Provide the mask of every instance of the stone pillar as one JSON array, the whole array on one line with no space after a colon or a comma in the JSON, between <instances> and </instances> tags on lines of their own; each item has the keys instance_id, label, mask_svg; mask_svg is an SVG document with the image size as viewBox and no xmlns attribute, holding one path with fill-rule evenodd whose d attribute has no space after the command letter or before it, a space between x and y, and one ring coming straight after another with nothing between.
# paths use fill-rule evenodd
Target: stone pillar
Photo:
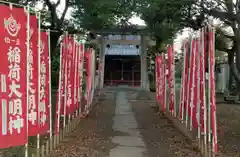
<instances>
[{"instance_id":1,"label":"stone pillar","mask_svg":"<svg viewBox=\"0 0 240 157\"><path fill-rule=\"evenodd\" d=\"M147 64L147 53L146 48L147 50L146 40L145 36L142 35L141 38L140 56L141 62L141 88L148 91L149 89L148 73Z\"/></svg>"},{"instance_id":2,"label":"stone pillar","mask_svg":"<svg viewBox=\"0 0 240 157\"><path fill-rule=\"evenodd\" d=\"M103 88L104 82L104 76L105 62L105 51L106 45L105 44L105 40L104 36L101 36L100 39L100 50L99 59L99 63L103 64L102 65L102 70L101 81L99 81L100 87L101 88Z\"/></svg>"}]
</instances>

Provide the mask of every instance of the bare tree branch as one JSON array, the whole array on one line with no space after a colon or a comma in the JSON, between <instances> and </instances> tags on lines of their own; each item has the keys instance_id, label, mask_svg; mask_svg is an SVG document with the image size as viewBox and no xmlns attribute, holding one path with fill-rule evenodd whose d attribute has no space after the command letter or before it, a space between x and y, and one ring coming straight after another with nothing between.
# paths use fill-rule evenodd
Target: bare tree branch
<instances>
[{"instance_id":1,"label":"bare tree branch","mask_svg":"<svg viewBox=\"0 0 240 157\"><path fill-rule=\"evenodd\" d=\"M52 19L51 22L51 27L55 28L56 26L55 22L59 20L58 19L56 13L56 9L55 5L54 5L49 1L51 0L45 0L45 2L50 12L51 18Z\"/></svg>"},{"instance_id":2,"label":"bare tree branch","mask_svg":"<svg viewBox=\"0 0 240 157\"><path fill-rule=\"evenodd\" d=\"M70 4L69 0L65 0L65 7L59 22L62 24L64 20L66 14L69 7L69 3Z\"/></svg>"},{"instance_id":3,"label":"bare tree branch","mask_svg":"<svg viewBox=\"0 0 240 157\"><path fill-rule=\"evenodd\" d=\"M60 0L58 0L56 4L55 5L56 7L60 5Z\"/></svg>"}]
</instances>

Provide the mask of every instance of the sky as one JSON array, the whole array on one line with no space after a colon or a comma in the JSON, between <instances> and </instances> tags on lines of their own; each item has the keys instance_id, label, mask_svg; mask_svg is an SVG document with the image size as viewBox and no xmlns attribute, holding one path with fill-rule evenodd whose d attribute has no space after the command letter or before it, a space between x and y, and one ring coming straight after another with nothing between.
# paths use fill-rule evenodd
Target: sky
<instances>
[{"instance_id":1,"label":"sky","mask_svg":"<svg viewBox=\"0 0 240 157\"><path fill-rule=\"evenodd\" d=\"M176 39L174 41L174 50L178 52L180 52L181 47L183 39L186 39L184 38L188 37L189 31L186 29L184 29L182 33L177 35ZM145 22L144 21L139 18L141 17L134 16L128 21L131 22L133 24L141 25L145 25ZM59 7L57 9L59 13L60 15L64 9L65 4L65 0L61 0ZM66 15L66 18L70 18L71 16L71 10L69 9ZM58 0L51 0L52 2L56 2Z\"/></svg>"}]
</instances>

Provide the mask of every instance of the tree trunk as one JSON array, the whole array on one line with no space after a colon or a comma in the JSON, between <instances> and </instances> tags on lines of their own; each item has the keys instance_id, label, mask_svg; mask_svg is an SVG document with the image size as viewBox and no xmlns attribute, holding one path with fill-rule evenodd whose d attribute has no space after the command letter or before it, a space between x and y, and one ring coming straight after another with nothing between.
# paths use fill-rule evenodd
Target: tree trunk
<instances>
[{"instance_id":1,"label":"tree trunk","mask_svg":"<svg viewBox=\"0 0 240 157\"><path fill-rule=\"evenodd\" d=\"M230 69L229 74L228 87L228 92L231 93L232 89L232 81L233 83L232 73Z\"/></svg>"},{"instance_id":2,"label":"tree trunk","mask_svg":"<svg viewBox=\"0 0 240 157\"><path fill-rule=\"evenodd\" d=\"M240 72L239 74L240 68L240 44L239 46L238 42L233 43L237 45L235 45L236 47L236 49L232 52L228 53L228 63L230 67L230 73L233 74L234 77L236 81L237 89L236 91L238 92L235 94L239 95L240 91L240 85L239 87L240 79ZM234 63L234 59L236 53L236 63Z\"/></svg>"},{"instance_id":3,"label":"tree trunk","mask_svg":"<svg viewBox=\"0 0 240 157\"><path fill-rule=\"evenodd\" d=\"M50 47L51 53L51 58L53 58L56 53L56 50L55 52L58 43L59 37L63 34L60 32L50 32L50 45L51 43Z\"/></svg>"}]
</instances>

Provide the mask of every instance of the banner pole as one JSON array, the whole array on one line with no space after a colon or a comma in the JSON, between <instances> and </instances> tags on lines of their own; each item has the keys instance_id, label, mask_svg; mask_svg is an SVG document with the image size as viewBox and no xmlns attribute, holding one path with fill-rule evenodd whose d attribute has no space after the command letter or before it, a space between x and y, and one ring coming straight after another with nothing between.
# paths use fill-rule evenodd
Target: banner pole
<instances>
[{"instance_id":1,"label":"banner pole","mask_svg":"<svg viewBox=\"0 0 240 157\"><path fill-rule=\"evenodd\" d=\"M200 66L200 62L202 61L200 61L202 53L201 55L202 51L203 53L202 48L202 44L201 46L202 41L201 38L202 40L201 35L201 28L200 31L200 37L198 41L199 48L198 51L198 57L197 55L198 60L197 64L198 68L196 69L198 69L197 74L197 81L198 79L197 84L197 108L196 106L197 110L197 114L196 117L197 115L198 135L198 145L201 150L201 132L200 128L201 130L200 126L201 122L200 117L201 113L200 115L201 109L201 99L200 95L201 89L200 90L201 81L200 76L201 78L200 72L201 74L200 68L201 70Z\"/></svg>"},{"instance_id":2,"label":"banner pole","mask_svg":"<svg viewBox=\"0 0 240 157\"><path fill-rule=\"evenodd\" d=\"M176 71L175 66L175 56L174 45L172 45L172 60L171 62L172 66L172 70L173 84L172 91L173 89L173 95L174 93L173 98L173 104L174 102L173 106L174 108L173 115L176 119L177 115L177 111L176 98L176 82L175 75Z\"/></svg>"},{"instance_id":3,"label":"banner pole","mask_svg":"<svg viewBox=\"0 0 240 157\"><path fill-rule=\"evenodd\" d=\"M29 86L29 62L28 64L29 60L30 46L29 41L30 43L30 12L29 14L30 10L29 5L27 5L27 12L26 10L27 14L27 39L26 43L27 49L27 89L26 93L27 97L27 111L25 111L26 113L26 121L27 121L26 125L27 138L28 138L28 110L29 100L28 102L29 97L28 86L29 88L28 84ZM27 143L25 145L25 157L26 157L30 156L28 154L28 141L27 139ZM12 7L12 5L10 2L10 7Z\"/></svg>"},{"instance_id":4,"label":"banner pole","mask_svg":"<svg viewBox=\"0 0 240 157\"><path fill-rule=\"evenodd\" d=\"M81 42L80 49L80 70L79 68L80 75L79 80L80 78L79 89L80 93L79 91L80 101L79 110L78 113L79 111L79 116L81 116L81 111L82 113L81 107L83 103L83 92L82 88L83 84L83 67L84 61L85 45L82 43Z\"/></svg>"},{"instance_id":5,"label":"banner pole","mask_svg":"<svg viewBox=\"0 0 240 157\"><path fill-rule=\"evenodd\" d=\"M78 103L79 103L78 107L77 111L78 109L77 113L78 111L78 116L81 116L80 110L81 106L81 102L82 102L81 98L81 94L80 91L81 93L80 87L81 89L81 69L82 71L81 66L81 54L82 56L81 47L82 43L80 41L79 46L79 61L78 59L79 69L78 70L79 74L78 81L79 79L78 90Z\"/></svg>"},{"instance_id":6,"label":"banner pole","mask_svg":"<svg viewBox=\"0 0 240 157\"><path fill-rule=\"evenodd\" d=\"M72 73L71 69L76 68L72 66L74 66L75 59L74 61L75 57L74 59L75 53L75 35L73 35L73 40L72 55L74 55L70 57L73 57L71 64L72 64L71 67L70 71L69 69L70 75L70 77ZM68 129L68 132L71 132L71 116L72 118L71 107L73 106L69 106L70 109L68 110L70 111L68 115L68 121L67 125ZM75 92L74 87L74 80L75 80L74 78L72 83L71 81L73 90L73 95L71 94L72 95L71 99L73 100L72 103L72 104L69 105L74 105L74 100L75 100L74 96L75 98L74 92L75 94L74 90ZM73 65L72 63L73 61ZM73 77L75 77L74 75ZM71 77L70 79L72 79ZM70 92L72 92L71 90Z\"/></svg>"},{"instance_id":7,"label":"banner pole","mask_svg":"<svg viewBox=\"0 0 240 157\"><path fill-rule=\"evenodd\" d=\"M63 63L62 60L63 47L63 43L61 43L60 46L60 60L59 75L59 80L58 91L59 89L58 94L58 110L56 114L58 114L57 119L58 117L57 122L57 133L60 134L60 121L61 111L60 113L61 109L61 97L63 96L62 93L63 95L61 88L62 90L62 78L63 80L62 75L62 66L65 67L61 64ZM59 136L57 138L56 144L58 144Z\"/></svg>"},{"instance_id":8,"label":"banner pole","mask_svg":"<svg viewBox=\"0 0 240 157\"><path fill-rule=\"evenodd\" d=\"M189 102L190 94L190 90L191 92L190 85L190 81L191 75L190 77L191 66L191 62L192 62L191 58L193 45L192 44L193 40L191 35L190 40L190 44L189 42L190 48L189 62L188 65L189 63L188 70L188 74L187 81L188 79L187 92L187 97L186 101L187 101L186 105L187 103L186 107L185 122L186 128L188 128L189 109L189 107L190 103L189 105L190 100Z\"/></svg>"},{"instance_id":9,"label":"banner pole","mask_svg":"<svg viewBox=\"0 0 240 157\"><path fill-rule=\"evenodd\" d=\"M92 48L92 89L91 93L92 91L91 96L91 103L93 107L93 99L95 92L95 76L96 72L95 67L95 52Z\"/></svg>"},{"instance_id":10,"label":"banner pole","mask_svg":"<svg viewBox=\"0 0 240 157\"><path fill-rule=\"evenodd\" d=\"M50 133L49 135L50 141L49 139L50 143L50 152L52 149L52 95L51 91L52 93L51 86L51 40L50 33L50 29L47 30L48 38L48 50L49 54L48 58L49 68L49 115L50 121L49 126L50 124L49 129Z\"/></svg>"},{"instance_id":11,"label":"banner pole","mask_svg":"<svg viewBox=\"0 0 240 157\"><path fill-rule=\"evenodd\" d=\"M218 143L217 138L217 127L216 114L217 110L216 112L216 98L214 98L212 99L215 101L214 104L213 110L214 109L213 115L214 119L213 122L214 122L213 127L214 131L213 129L213 146L214 156L216 155L218 148L217 141ZM215 28L213 28L213 39L212 43L213 47L213 52L212 52L213 54L213 58L215 58L215 52L216 54L215 47L215 41L216 35L215 31L216 32ZM215 67L215 60L213 60L214 65L212 66ZM213 77L215 74L216 73L213 73ZM215 86L212 88L215 89ZM213 96L215 97L215 95ZM214 82L214 79L213 80Z\"/></svg>"},{"instance_id":12,"label":"banner pole","mask_svg":"<svg viewBox=\"0 0 240 157\"><path fill-rule=\"evenodd\" d=\"M210 71L211 67L210 63L210 59L209 55L211 50L210 38L210 34L211 30L210 26L208 26L207 37L208 35L208 43L207 41L208 49L208 53L207 57L208 65L208 89L207 87L208 91L207 90L208 94L208 119L207 117L208 123L208 145L209 149L208 152L210 156L211 154L211 104L212 106L211 101L211 94L210 92L211 88L210 90L211 85L210 76Z\"/></svg>"},{"instance_id":13,"label":"banner pole","mask_svg":"<svg viewBox=\"0 0 240 157\"><path fill-rule=\"evenodd\" d=\"M166 54L162 53L163 59L162 58L163 64L163 69L164 83L163 82L164 86L164 90L163 88L164 92L164 101L163 106L164 104L163 108L163 112L166 112L166 108L167 98L167 82L166 67L167 67L166 62L165 55Z\"/></svg>"},{"instance_id":14,"label":"banner pole","mask_svg":"<svg viewBox=\"0 0 240 157\"><path fill-rule=\"evenodd\" d=\"M68 52L67 51L65 55L66 55L65 67L64 71L65 69L64 76L65 74L64 79L64 115L63 130L63 137L65 133L66 121L66 115L67 99L67 75L68 69L67 71L68 67L68 57L67 59ZM68 43L68 32L66 32L65 35L67 37L66 40L65 48L67 49Z\"/></svg>"},{"instance_id":15,"label":"banner pole","mask_svg":"<svg viewBox=\"0 0 240 157\"><path fill-rule=\"evenodd\" d=\"M77 78L79 82L78 85L78 99L77 100L79 104L78 105L77 111L78 115L79 117L81 113L80 114L81 100L81 95L80 91L81 93L80 87L81 89L81 69L82 71L81 66L81 54L82 56L81 47L81 43L79 43L78 51L79 55L78 60L78 78Z\"/></svg>"},{"instance_id":16,"label":"banner pole","mask_svg":"<svg viewBox=\"0 0 240 157\"><path fill-rule=\"evenodd\" d=\"M40 81L41 83L40 76L40 69L41 65L40 67L41 54L40 56L41 50L41 28L40 30L41 22L41 15L38 11L37 15L38 21L38 105L39 103L38 108L38 127L40 126L39 123L40 114L39 110L40 106ZM38 132L37 137L37 157L41 156L40 155L40 135Z\"/></svg>"},{"instance_id":17,"label":"banner pole","mask_svg":"<svg viewBox=\"0 0 240 157\"><path fill-rule=\"evenodd\" d=\"M75 55L75 59L74 63L75 61L74 74L74 105L77 105L78 101L77 103L77 83L78 69L78 61L77 63L78 59L78 46L77 42L74 43L75 47L74 49ZM76 106L74 106L74 111L75 113L76 111L75 116L77 116ZM75 123L74 124L75 126Z\"/></svg>"},{"instance_id":18,"label":"banner pole","mask_svg":"<svg viewBox=\"0 0 240 157\"><path fill-rule=\"evenodd\" d=\"M203 49L202 55L203 61L202 68L203 66L202 75L203 81L202 83L203 91L202 95L203 93L203 126L204 132L203 130L204 138L204 145L203 150L205 151L204 155L208 155L206 154L207 148L207 114L206 97L206 77L205 73L206 69L205 68L206 64L206 60L205 53L207 50L205 48L206 42L205 38L206 26L202 31L203 41L202 45Z\"/></svg>"},{"instance_id":19,"label":"banner pole","mask_svg":"<svg viewBox=\"0 0 240 157\"><path fill-rule=\"evenodd\" d=\"M195 83L196 85L195 80L195 76L196 66L195 62L196 58L196 52L197 40L195 39L192 41L194 42L193 45L193 51L191 52L193 56L192 65L191 63L192 67L192 75L190 76L192 79L192 89L189 90L191 91L190 94L191 92L190 99L190 116L189 114L190 118L190 131L192 131L193 127L193 115L194 99L194 93Z\"/></svg>"},{"instance_id":20,"label":"banner pole","mask_svg":"<svg viewBox=\"0 0 240 157\"><path fill-rule=\"evenodd\" d=\"M182 77L181 86L181 90L180 94L181 98L180 100L181 100L179 107L180 107L179 111L180 111L179 113L180 119L183 124L184 120L184 108L186 100L185 97L186 99L185 93L186 95L185 91L186 93L185 83L186 78L185 76L187 66L186 68L186 62L187 62L186 58L188 54L187 53L188 51L187 50L188 46L187 48L187 43L185 43L185 40L183 45L184 47L184 52L183 67Z\"/></svg>"}]
</instances>

